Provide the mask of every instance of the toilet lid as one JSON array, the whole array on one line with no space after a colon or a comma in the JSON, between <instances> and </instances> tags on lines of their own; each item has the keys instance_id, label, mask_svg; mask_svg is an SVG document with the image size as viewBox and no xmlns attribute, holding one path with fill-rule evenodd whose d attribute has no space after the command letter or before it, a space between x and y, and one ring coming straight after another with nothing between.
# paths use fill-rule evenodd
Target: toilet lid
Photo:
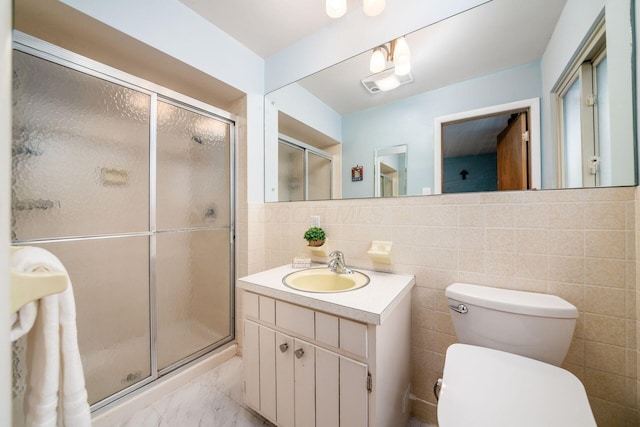
<instances>
[{"instance_id":1,"label":"toilet lid","mask_svg":"<svg viewBox=\"0 0 640 427\"><path fill-rule=\"evenodd\" d=\"M463 344L452 344L447 351L437 412L439 427L541 427L597 427L583 385L572 373L558 367L532 359L496 350Z\"/></svg>"}]
</instances>

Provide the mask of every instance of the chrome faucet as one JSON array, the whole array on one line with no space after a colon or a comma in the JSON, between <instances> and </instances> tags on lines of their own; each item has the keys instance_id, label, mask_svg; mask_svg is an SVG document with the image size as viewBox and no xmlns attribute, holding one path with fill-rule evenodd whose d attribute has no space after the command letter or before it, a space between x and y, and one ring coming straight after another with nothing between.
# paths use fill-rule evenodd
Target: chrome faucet
<instances>
[{"instance_id":1,"label":"chrome faucet","mask_svg":"<svg viewBox=\"0 0 640 427\"><path fill-rule=\"evenodd\" d=\"M329 256L331 259L329 262L328 266L332 272L340 274L353 274L352 270L346 267L344 259L344 255L341 251L337 251L337 250L330 253Z\"/></svg>"}]
</instances>

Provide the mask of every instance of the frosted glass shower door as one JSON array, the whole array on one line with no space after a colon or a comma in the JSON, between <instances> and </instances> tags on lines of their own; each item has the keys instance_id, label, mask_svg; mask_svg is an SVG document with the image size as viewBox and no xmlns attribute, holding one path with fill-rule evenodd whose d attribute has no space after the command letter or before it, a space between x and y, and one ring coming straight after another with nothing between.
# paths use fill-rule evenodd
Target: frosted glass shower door
<instances>
[{"instance_id":1,"label":"frosted glass shower door","mask_svg":"<svg viewBox=\"0 0 640 427\"><path fill-rule=\"evenodd\" d=\"M157 256L156 260L158 319L158 368L162 370L207 347L230 336L230 289L229 231L222 229L160 233L157 237Z\"/></svg>"},{"instance_id":2,"label":"frosted glass shower door","mask_svg":"<svg viewBox=\"0 0 640 427\"><path fill-rule=\"evenodd\" d=\"M151 367L149 312L149 236L132 236L119 238L99 239L83 239L50 243L33 244L53 252L64 264L71 278L75 297L77 315L78 340L89 400L93 404L152 376Z\"/></svg>"},{"instance_id":3,"label":"frosted glass shower door","mask_svg":"<svg viewBox=\"0 0 640 427\"><path fill-rule=\"evenodd\" d=\"M278 201L299 201L305 199L305 151L298 147L283 142L279 142L278 147Z\"/></svg>"},{"instance_id":4,"label":"frosted glass shower door","mask_svg":"<svg viewBox=\"0 0 640 427\"><path fill-rule=\"evenodd\" d=\"M129 388L134 388L152 378L149 275L150 243L149 218L150 95L101 78L15 50L13 61L12 231L14 244L40 246L57 255L66 267L73 284L77 314L78 340L90 403L93 404Z\"/></svg>"},{"instance_id":5,"label":"frosted glass shower door","mask_svg":"<svg viewBox=\"0 0 640 427\"><path fill-rule=\"evenodd\" d=\"M330 159L318 155L308 151L308 170L307 174L308 178L308 200L326 200L331 199L331 170L332 164Z\"/></svg>"},{"instance_id":6,"label":"frosted glass shower door","mask_svg":"<svg viewBox=\"0 0 640 427\"><path fill-rule=\"evenodd\" d=\"M14 50L12 178L12 228L14 240L21 240L140 232L149 230L149 151L150 95Z\"/></svg>"},{"instance_id":7,"label":"frosted glass shower door","mask_svg":"<svg viewBox=\"0 0 640 427\"><path fill-rule=\"evenodd\" d=\"M231 208L230 180L231 174L231 142L229 124L200 112L167 102L158 101L157 154L157 182L156 289L158 370L171 369L185 359L223 340L231 338Z\"/></svg>"},{"instance_id":8,"label":"frosted glass shower door","mask_svg":"<svg viewBox=\"0 0 640 427\"><path fill-rule=\"evenodd\" d=\"M99 409L154 381L164 374L233 340L233 164L234 122L226 114L200 102L74 55L58 56L62 49L47 45L34 47L14 42L12 181L12 244L46 247L64 262L73 283L77 313L78 339L91 410Z\"/></svg>"}]
</instances>

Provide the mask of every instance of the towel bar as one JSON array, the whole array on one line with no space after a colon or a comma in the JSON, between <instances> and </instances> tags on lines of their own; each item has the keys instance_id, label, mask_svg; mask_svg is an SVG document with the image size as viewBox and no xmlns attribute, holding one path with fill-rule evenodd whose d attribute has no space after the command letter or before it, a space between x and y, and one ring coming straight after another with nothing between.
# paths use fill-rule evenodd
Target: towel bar
<instances>
[{"instance_id":1,"label":"towel bar","mask_svg":"<svg viewBox=\"0 0 640 427\"><path fill-rule=\"evenodd\" d=\"M44 267L40 267L33 272L21 272L11 268L10 275L10 287L11 297L10 312L15 313L23 306L29 302L34 301L46 296L62 292L66 289L68 281L68 276L62 272L49 272ZM12 254L23 248L21 247L11 247Z\"/></svg>"}]
</instances>

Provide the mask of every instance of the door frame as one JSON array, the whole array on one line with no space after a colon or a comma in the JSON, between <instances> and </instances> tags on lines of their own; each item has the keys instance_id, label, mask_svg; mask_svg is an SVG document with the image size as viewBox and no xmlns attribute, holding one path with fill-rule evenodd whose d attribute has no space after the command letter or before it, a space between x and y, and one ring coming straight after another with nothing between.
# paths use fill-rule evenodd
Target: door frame
<instances>
[{"instance_id":1,"label":"door frame","mask_svg":"<svg viewBox=\"0 0 640 427\"><path fill-rule=\"evenodd\" d=\"M434 118L434 194L441 194L443 179L442 134L443 126L451 123L511 112L512 111L529 109L529 115L530 127L529 129L531 177L531 189L541 189L541 139L540 98L531 98L512 102L501 104L440 116Z\"/></svg>"}]
</instances>

